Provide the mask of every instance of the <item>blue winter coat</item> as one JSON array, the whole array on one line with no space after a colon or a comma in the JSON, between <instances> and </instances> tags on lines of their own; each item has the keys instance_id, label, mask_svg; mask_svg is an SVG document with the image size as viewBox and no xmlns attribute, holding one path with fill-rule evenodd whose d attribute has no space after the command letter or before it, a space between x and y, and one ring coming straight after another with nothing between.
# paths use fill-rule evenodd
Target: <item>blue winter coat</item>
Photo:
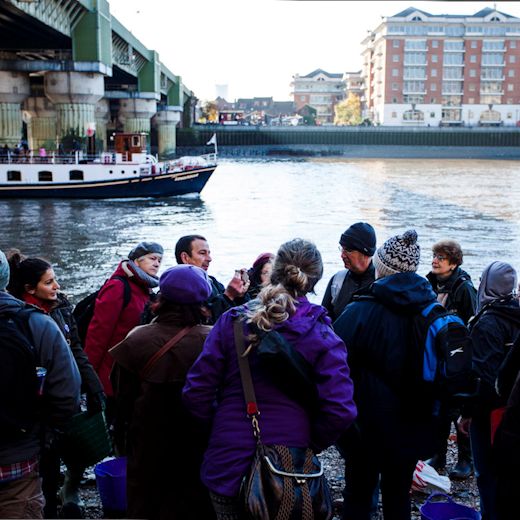
<instances>
[{"instance_id":1,"label":"blue winter coat","mask_svg":"<svg viewBox=\"0 0 520 520\"><path fill-rule=\"evenodd\" d=\"M362 296L347 306L342 314L334 323L334 329L346 344L351 375L354 383L354 399L358 408L357 423L363 440L385 453L389 450L397 451L405 456L420 458L428 456L431 450L433 423L432 401L421 401L421 397L414 390L414 381L421 377L417 372L418 368L412 369L412 362L416 357L414 351L418 346L412 344L412 316L437 299L428 280L414 273L399 273L375 281Z\"/></svg>"}]
</instances>

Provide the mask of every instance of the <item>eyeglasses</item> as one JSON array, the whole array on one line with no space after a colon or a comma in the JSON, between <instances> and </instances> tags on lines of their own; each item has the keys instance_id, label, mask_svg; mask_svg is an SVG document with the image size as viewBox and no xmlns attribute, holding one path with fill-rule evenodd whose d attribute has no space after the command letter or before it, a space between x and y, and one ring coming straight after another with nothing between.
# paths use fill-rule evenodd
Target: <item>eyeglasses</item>
<instances>
[{"instance_id":1,"label":"eyeglasses","mask_svg":"<svg viewBox=\"0 0 520 520\"><path fill-rule=\"evenodd\" d=\"M432 254L432 259L437 259L439 261L443 261L447 259L447 256L442 255L435 253Z\"/></svg>"},{"instance_id":2,"label":"eyeglasses","mask_svg":"<svg viewBox=\"0 0 520 520\"><path fill-rule=\"evenodd\" d=\"M354 250L352 249L347 249L341 246L338 246L338 249L341 253L345 253L350 254L354 252Z\"/></svg>"}]
</instances>

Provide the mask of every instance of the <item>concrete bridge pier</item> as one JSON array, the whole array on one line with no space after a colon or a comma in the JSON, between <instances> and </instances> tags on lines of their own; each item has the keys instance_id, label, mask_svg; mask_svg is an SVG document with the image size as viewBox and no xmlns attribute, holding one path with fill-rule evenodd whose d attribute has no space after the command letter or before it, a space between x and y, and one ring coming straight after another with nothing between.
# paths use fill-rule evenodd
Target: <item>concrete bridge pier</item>
<instances>
[{"instance_id":1,"label":"concrete bridge pier","mask_svg":"<svg viewBox=\"0 0 520 520\"><path fill-rule=\"evenodd\" d=\"M44 79L44 86L45 94L55 106L57 114L57 134L60 139L72 136L82 138L87 135L87 128L94 125L96 120L96 103L104 96L104 84L103 75L99 73L69 72L46 72Z\"/></svg>"},{"instance_id":2,"label":"concrete bridge pier","mask_svg":"<svg viewBox=\"0 0 520 520\"><path fill-rule=\"evenodd\" d=\"M155 99L133 98L120 99L119 120L123 126L124 132L144 132L150 135L151 125L151 119L157 111L157 103Z\"/></svg>"},{"instance_id":3,"label":"concrete bridge pier","mask_svg":"<svg viewBox=\"0 0 520 520\"><path fill-rule=\"evenodd\" d=\"M176 128L181 116L181 107L173 106L168 106L157 112L154 118L154 123L157 127L158 141L158 152L159 156L166 156L175 153L176 147Z\"/></svg>"},{"instance_id":4,"label":"concrete bridge pier","mask_svg":"<svg viewBox=\"0 0 520 520\"><path fill-rule=\"evenodd\" d=\"M17 145L20 141L22 137L22 131L23 121L21 104L30 94L30 87L29 78L27 74L16 72L0 71L0 146L7 144L11 148Z\"/></svg>"},{"instance_id":5,"label":"concrete bridge pier","mask_svg":"<svg viewBox=\"0 0 520 520\"><path fill-rule=\"evenodd\" d=\"M103 144L103 149L107 151L107 126L110 120L110 110L109 99L104 98L97 102L95 111L96 133L96 139L101 140Z\"/></svg>"},{"instance_id":6,"label":"concrete bridge pier","mask_svg":"<svg viewBox=\"0 0 520 520\"><path fill-rule=\"evenodd\" d=\"M27 123L29 148L33 150L38 150L41 146L50 149L56 149L57 131L56 119L57 115L54 107L50 101L44 97L28 97L24 103L24 116Z\"/></svg>"}]
</instances>

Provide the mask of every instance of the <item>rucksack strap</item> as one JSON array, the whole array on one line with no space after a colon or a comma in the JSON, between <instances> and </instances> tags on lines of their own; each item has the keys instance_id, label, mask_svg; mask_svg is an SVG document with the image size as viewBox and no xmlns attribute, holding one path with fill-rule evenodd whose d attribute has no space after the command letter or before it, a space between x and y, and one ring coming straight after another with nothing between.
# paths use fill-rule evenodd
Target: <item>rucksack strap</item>
<instances>
[{"instance_id":1,"label":"rucksack strap","mask_svg":"<svg viewBox=\"0 0 520 520\"><path fill-rule=\"evenodd\" d=\"M123 300L123 309L125 309L128 305L131 299L131 290L130 283L128 277L119 275L117 275L112 277L112 279L116 279L122 282L124 287Z\"/></svg>"}]
</instances>

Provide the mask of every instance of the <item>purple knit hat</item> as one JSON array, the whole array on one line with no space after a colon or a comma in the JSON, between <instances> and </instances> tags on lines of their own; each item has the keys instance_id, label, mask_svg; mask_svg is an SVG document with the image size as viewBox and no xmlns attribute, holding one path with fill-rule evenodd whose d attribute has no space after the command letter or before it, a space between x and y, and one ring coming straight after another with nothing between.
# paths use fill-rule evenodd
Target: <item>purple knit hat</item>
<instances>
[{"instance_id":1,"label":"purple knit hat","mask_svg":"<svg viewBox=\"0 0 520 520\"><path fill-rule=\"evenodd\" d=\"M206 272L202 269L193 265L183 264L168 268L161 276L159 282L160 294L167 300L173 303L182 304L192 304L203 303L208 299L212 292L212 285Z\"/></svg>"}]
</instances>

